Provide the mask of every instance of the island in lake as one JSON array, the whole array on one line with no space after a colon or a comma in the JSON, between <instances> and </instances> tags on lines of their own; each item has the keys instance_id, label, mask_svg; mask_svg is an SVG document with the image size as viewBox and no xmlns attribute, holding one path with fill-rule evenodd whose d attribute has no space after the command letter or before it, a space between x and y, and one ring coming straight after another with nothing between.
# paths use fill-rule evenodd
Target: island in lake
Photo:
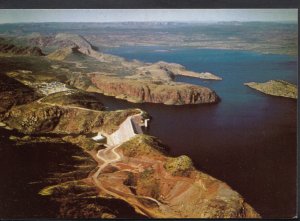
<instances>
[{"instance_id":1,"label":"island in lake","mask_svg":"<svg viewBox=\"0 0 300 221\"><path fill-rule=\"evenodd\" d=\"M298 91L297 86L288 82L281 80L270 80L270 81L263 83L259 83L253 82L245 83L245 85L264 93L270 95L284 97L296 99L298 98Z\"/></svg>"}]
</instances>

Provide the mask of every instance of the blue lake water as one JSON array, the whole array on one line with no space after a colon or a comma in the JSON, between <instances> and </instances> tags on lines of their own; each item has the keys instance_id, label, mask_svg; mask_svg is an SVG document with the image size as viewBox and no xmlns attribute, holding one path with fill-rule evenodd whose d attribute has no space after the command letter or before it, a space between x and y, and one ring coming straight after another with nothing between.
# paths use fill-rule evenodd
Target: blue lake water
<instances>
[{"instance_id":1,"label":"blue lake water","mask_svg":"<svg viewBox=\"0 0 300 221\"><path fill-rule=\"evenodd\" d=\"M244 86L243 83L252 81L263 82L273 79L281 79L297 84L297 58L292 56L267 54L245 51L205 49L145 47L122 47L106 49L105 52L121 56L127 59L136 59L147 62L167 61L182 64L188 69L200 72L206 71L211 72L223 78L223 81L204 81L199 79L184 77L176 77L177 81L185 82L209 87L217 92L221 99L221 103L210 105L170 106L154 104L134 104L105 97L102 99L112 108L138 107L144 109L153 117L148 133L159 138L170 147L170 154L176 156L184 154L190 156L197 168L225 182L239 192L264 218L282 218L296 216L296 158L297 144L296 139L297 123L296 119L297 109L297 102L291 99L269 96Z\"/></svg>"}]
</instances>

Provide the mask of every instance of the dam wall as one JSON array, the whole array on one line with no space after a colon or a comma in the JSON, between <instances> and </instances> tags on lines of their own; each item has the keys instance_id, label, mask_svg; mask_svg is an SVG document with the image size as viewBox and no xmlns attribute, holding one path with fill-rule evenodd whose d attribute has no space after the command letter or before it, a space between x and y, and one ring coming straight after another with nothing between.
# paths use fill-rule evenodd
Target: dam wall
<instances>
[{"instance_id":1,"label":"dam wall","mask_svg":"<svg viewBox=\"0 0 300 221\"><path fill-rule=\"evenodd\" d=\"M130 116L120 125L119 129L107 137L107 144L111 146L115 146L127 141L136 135L133 125L132 120L132 116Z\"/></svg>"}]
</instances>

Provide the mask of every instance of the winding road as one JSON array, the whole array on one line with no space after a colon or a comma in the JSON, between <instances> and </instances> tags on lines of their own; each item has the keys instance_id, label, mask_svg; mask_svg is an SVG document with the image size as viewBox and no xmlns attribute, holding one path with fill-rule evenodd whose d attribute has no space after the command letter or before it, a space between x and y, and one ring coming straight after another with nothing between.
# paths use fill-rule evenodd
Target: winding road
<instances>
[{"instance_id":1,"label":"winding road","mask_svg":"<svg viewBox=\"0 0 300 221\"><path fill-rule=\"evenodd\" d=\"M121 160L121 155L115 150L120 146L128 140L123 140L120 144L116 145L111 145L105 144L106 148L102 149L97 152L96 157L103 162L98 169L91 177L95 185L100 189L106 193L110 195L128 202L128 197L135 199L146 199L156 203L158 207L161 211L165 211L167 209L166 206L157 200L151 197L145 196L139 196L132 194L122 192L117 190L114 192L104 187L98 179L98 178L101 173L108 165ZM127 117L125 121L129 121L131 125L133 131L134 131L131 138L140 133L143 133L142 129L141 129L137 119L142 116L142 110L140 113ZM44 97L37 100L37 103L46 104L52 106L58 106L70 108L74 108L88 111L99 112L98 110L93 110L86 108L65 105L55 104L43 101ZM149 217L153 217L147 208L142 206L142 204L134 203L135 207L140 213Z\"/></svg>"},{"instance_id":2,"label":"winding road","mask_svg":"<svg viewBox=\"0 0 300 221\"><path fill-rule=\"evenodd\" d=\"M68 105L64 105L56 104L48 102L43 101L43 99L44 99L48 96L44 96L46 97L43 97L37 100L36 102L42 104L46 104L52 106L59 106L63 108L70 108L83 110L87 111L98 112L101 110L96 110L80 107L72 106Z\"/></svg>"},{"instance_id":3,"label":"winding road","mask_svg":"<svg viewBox=\"0 0 300 221\"><path fill-rule=\"evenodd\" d=\"M157 200L151 197L145 196L138 196L134 194L125 193L117 190L113 192L113 191L109 190L102 185L98 178L104 168L110 164L114 163L118 161L122 158L120 154L116 151L118 147L122 145L123 141L121 144L113 146L105 145L108 147L107 148L99 150L96 155L96 156L99 160L103 161L103 164L101 164L96 172L92 175L92 179L96 186L98 187L106 193L110 195L117 197L115 198L120 198L128 202L128 197L131 197L135 199L146 199L151 201L155 203L161 211L165 211L167 209L166 206ZM134 203L135 206L139 209L140 213L151 217L151 213L147 211L147 209L146 208L141 205L143 204ZM132 127L141 127L138 125L134 125L136 122L132 120L137 116L139 116L143 113L141 113L132 116L130 116L126 119L127 121L129 117L130 122L132 123ZM141 131L143 130L139 130L137 131ZM134 136L138 134L133 135Z\"/></svg>"}]
</instances>

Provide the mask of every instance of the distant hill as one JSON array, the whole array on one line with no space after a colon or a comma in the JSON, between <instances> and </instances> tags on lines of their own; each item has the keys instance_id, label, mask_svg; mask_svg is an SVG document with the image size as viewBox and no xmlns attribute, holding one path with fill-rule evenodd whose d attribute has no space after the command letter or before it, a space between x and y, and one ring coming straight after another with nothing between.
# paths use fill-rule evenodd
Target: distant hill
<instances>
[{"instance_id":1,"label":"distant hill","mask_svg":"<svg viewBox=\"0 0 300 221\"><path fill-rule=\"evenodd\" d=\"M117 56L106 54L96 51L90 43L83 37L79 35L75 34L63 33L59 33L53 38L52 39L46 38L48 46L55 46L59 49L49 54L48 57L49 58L53 60L63 60L69 56L67 55L76 54L80 54L80 53L91 57L94 58L99 61L104 62L122 62L126 61L122 58ZM44 39L39 37L38 37L40 39ZM33 39L30 40L33 41Z\"/></svg>"},{"instance_id":2,"label":"distant hill","mask_svg":"<svg viewBox=\"0 0 300 221\"><path fill-rule=\"evenodd\" d=\"M62 33L58 33L55 37L55 41L58 42L63 42L68 43L68 42L72 44L72 43L78 47L84 54L89 54L93 49L92 50L92 45L86 40L81 36L77 34Z\"/></svg>"},{"instance_id":3,"label":"distant hill","mask_svg":"<svg viewBox=\"0 0 300 221\"><path fill-rule=\"evenodd\" d=\"M140 46L156 46L154 45L173 47L192 47L222 49L247 50L265 53L285 54L297 56L297 50L298 34L297 23L269 22L238 22L192 23L170 22L132 22L110 23L67 23L59 22L57 23L0 24L0 35L12 36L17 37L27 35L31 37L32 43L35 42L34 46L41 47L44 52L43 45L49 47L55 39L57 34L65 44L65 34L61 35L60 33L68 33L68 38L73 38L72 34L76 34L82 36L87 41L98 48L139 45ZM62 45L65 47L71 45Z\"/></svg>"},{"instance_id":4,"label":"distant hill","mask_svg":"<svg viewBox=\"0 0 300 221\"><path fill-rule=\"evenodd\" d=\"M13 44L2 42L0 40L0 53L10 54L17 55L26 55L37 56L41 56L45 55L40 48L36 47L24 46L17 46Z\"/></svg>"}]
</instances>

